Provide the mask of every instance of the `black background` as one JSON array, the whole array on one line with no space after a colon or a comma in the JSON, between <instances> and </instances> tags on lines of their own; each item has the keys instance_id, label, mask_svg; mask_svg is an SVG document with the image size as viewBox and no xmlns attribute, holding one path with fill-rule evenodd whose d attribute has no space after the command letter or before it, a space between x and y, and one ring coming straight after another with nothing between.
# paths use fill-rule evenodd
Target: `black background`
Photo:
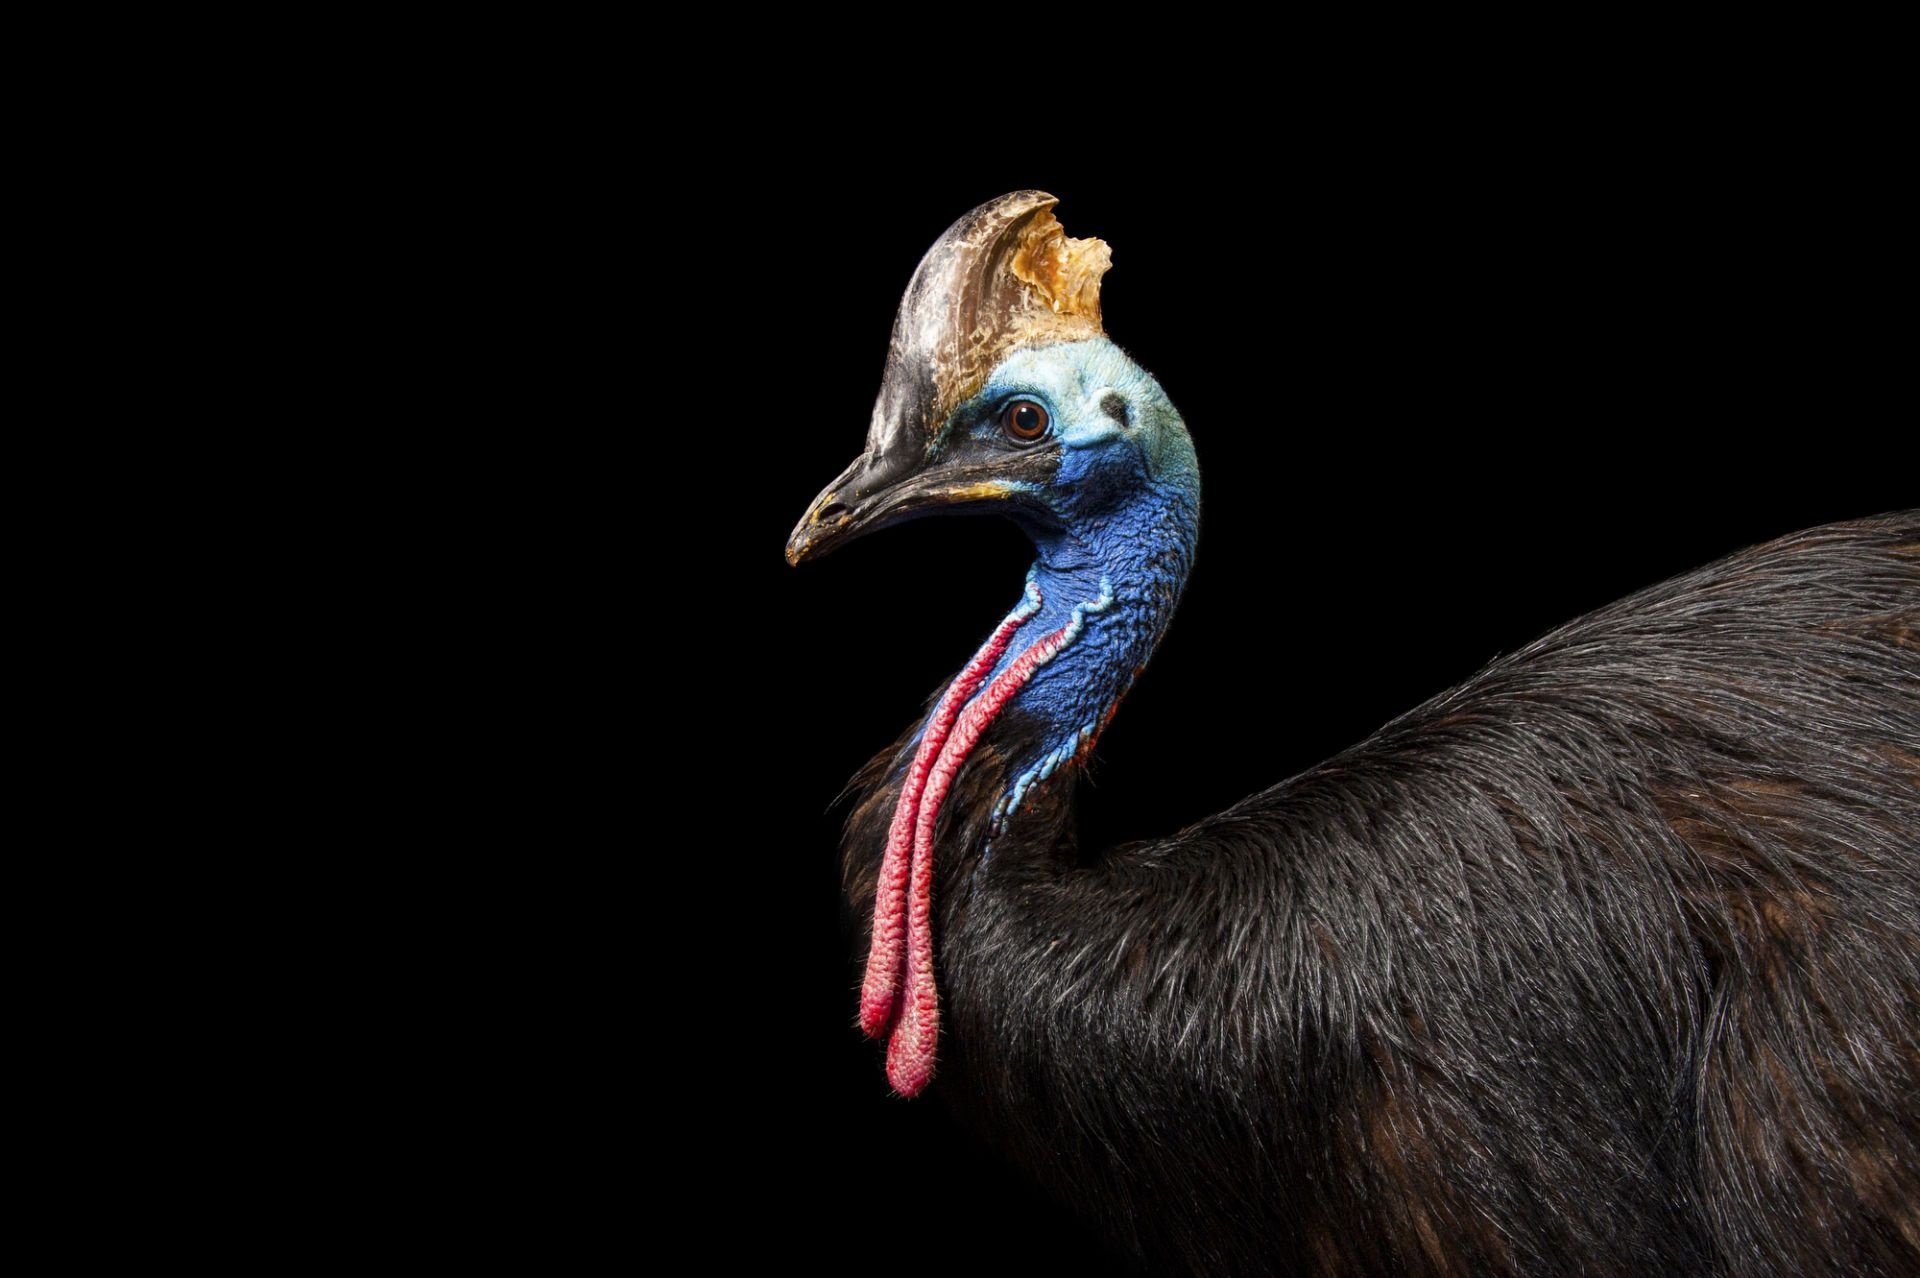
<instances>
[{"instance_id":1,"label":"black background","mask_svg":"<svg viewBox=\"0 0 1920 1278\"><path fill-rule=\"evenodd\" d=\"M1554 625L1721 554L1805 526L1914 504L1907 230L1914 222L1873 149L1835 134L1755 121L1618 132L1605 122L1488 137L1420 132L1417 120L1363 141L1304 128L1226 165L1140 160L1123 146L1034 146L1027 158L967 160L936 148L778 132L728 154L699 185L681 248L703 283L704 402L672 402L666 426L692 428L697 456L668 482L696 496L699 569L714 605L698 613L724 712L692 715L693 756L722 789L709 810L715 843L673 905L680 958L670 982L700 994L662 1049L694 1064L685 1114L700 1130L682 1187L725 1214L707 1243L726 1256L831 1261L838 1272L1003 1272L1099 1270L1097 1244L952 1127L934 1099L890 1098L877 1052L852 1029L856 979L837 898L838 791L859 765L896 736L1016 597L1028 555L1017 531L995 520L933 520L885 532L795 571L780 558L787 532L811 499L860 449L896 300L920 255L953 218L981 201L1022 186L1051 190L1069 234L1106 238L1115 256L1103 295L1107 331L1160 379L1188 422L1204 471L1198 567L1160 653L1104 739L1082 811L1086 839L1107 842L1166 833L1321 759Z\"/></svg>"}]
</instances>

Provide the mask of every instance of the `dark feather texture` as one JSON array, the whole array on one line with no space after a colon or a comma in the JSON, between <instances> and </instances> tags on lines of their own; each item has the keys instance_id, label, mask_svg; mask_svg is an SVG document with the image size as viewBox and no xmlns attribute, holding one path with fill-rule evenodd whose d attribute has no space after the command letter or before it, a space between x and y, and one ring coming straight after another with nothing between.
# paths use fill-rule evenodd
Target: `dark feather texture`
<instances>
[{"instance_id":1,"label":"dark feather texture","mask_svg":"<svg viewBox=\"0 0 1920 1278\"><path fill-rule=\"evenodd\" d=\"M1380 1274L1920 1274L1920 511L1787 536L1653 588L1546 635L1329 761L1164 841L1083 852L1075 836L1071 766L1031 796L981 864L989 815L1035 728L1010 709L967 763L940 818L937 957L949 1027L936 1086L970 1122L1157 1272ZM863 934L910 735L868 765L846 839L847 897Z\"/></svg>"}]
</instances>

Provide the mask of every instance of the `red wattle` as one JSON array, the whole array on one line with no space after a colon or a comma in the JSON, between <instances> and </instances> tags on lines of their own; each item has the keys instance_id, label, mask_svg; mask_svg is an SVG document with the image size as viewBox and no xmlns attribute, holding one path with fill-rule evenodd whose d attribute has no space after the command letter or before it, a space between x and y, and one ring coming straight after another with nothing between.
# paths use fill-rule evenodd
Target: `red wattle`
<instances>
[{"instance_id":1,"label":"red wattle","mask_svg":"<svg viewBox=\"0 0 1920 1278\"><path fill-rule=\"evenodd\" d=\"M889 1042L887 1072L890 1084L900 1095L910 1097L922 1090L933 1074L938 1031L938 1004L933 967L932 934L933 839L939 809L955 777L987 727L1038 668L1053 657L1069 636L1064 626L1029 647L959 714L924 784L914 821L909 896L904 913L907 943L905 988Z\"/></svg>"},{"instance_id":2,"label":"red wattle","mask_svg":"<svg viewBox=\"0 0 1920 1278\"><path fill-rule=\"evenodd\" d=\"M1032 608L1022 607L1005 619L949 686L929 719L907 775L892 819L877 886L870 949L862 987L860 1025L869 1037L880 1038L897 1018L907 926L907 898L916 819L931 771L961 710L1006 649L1015 631L1030 617Z\"/></svg>"}]
</instances>

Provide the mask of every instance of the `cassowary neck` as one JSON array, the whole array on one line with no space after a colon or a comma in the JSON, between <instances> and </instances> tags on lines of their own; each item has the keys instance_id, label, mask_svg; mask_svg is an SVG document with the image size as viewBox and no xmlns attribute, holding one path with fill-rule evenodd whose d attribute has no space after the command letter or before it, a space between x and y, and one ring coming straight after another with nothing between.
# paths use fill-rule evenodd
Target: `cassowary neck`
<instances>
[{"instance_id":1,"label":"cassowary neck","mask_svg":"<svg viewBox=\"0 0 1920 1278\"><path fill-rule=\"evenodd\" d=\"M932 947L935 832L946 795L989 727L1010 706L1036 731L1019 734L1035 744L999 756L989 842L1037 787L1065 783L1062 767L1084 758L1167 627L1190 567L1197 533L1197 472L1189 466L1162 480L1137 473L1119 498L1092 512L1027 525L1038 552L1020 602L950 685L921 728L899 786L876 891L873 931L862 998L861 1023L870 1035L889 1037L888 1072L895 1089L908 1096L922 1089L933 1070L938 1018ZM975 845L946 853L989 855L990 847Z\"/></svg>"},{"instance_id":2,"label":"cassowary neck","mask_svg":"<svg viewBox=\"0 0 1920 1278\"><path fill-rule=\"evenodd\" d=\"M1009 760L1007 785L997 819L1014 810L1029 787L1050 777L1061 765L1085 757L1168 626L1190 567L1197 528L1193 502L1175 485L1148 484L1124 507L1104 518L1090 518L1053 528L1028 527L1037 549L1024 609L1037 597L1039 607L995 665L991 681L1039 644L1060 636L1057 654L1038 667L1011 703L1023 718L1042 728L1042 745Z\"/></svg>"}]
</instances>

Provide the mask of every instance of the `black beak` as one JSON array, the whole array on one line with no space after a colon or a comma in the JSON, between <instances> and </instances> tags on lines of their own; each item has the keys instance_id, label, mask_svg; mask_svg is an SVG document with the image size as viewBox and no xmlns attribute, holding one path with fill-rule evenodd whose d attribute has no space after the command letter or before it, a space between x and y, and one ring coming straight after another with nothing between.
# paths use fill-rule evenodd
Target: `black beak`
<instances>
[{"instance_id":1,"label":"black beak","mask_svg":"<svg viewBox=\"0 0 1920 1278\"><path fill-rule=\"evenodd\" d=\"M863 453L818 495L792 532L785 551L788 562L794 566L866 531L875 516L878 498L911 470L910 459L868 453Z\"/></svg>"},{"instance_id":2,"label":"black beak","mask_svg":"<svg viewBox=\"0 0 1920 1278\"><path fill-rule=\"evenodd\" d=\"M929 471L919 470L920 458L895 453L865 453L819 494L792 532L786 548L786 559L795 566L862 535L938 509L958 513L969 507L993 508L1024 488L1020 478L1007 478L1006 468L936 467Z\"/></svg>"}]
</instances>

